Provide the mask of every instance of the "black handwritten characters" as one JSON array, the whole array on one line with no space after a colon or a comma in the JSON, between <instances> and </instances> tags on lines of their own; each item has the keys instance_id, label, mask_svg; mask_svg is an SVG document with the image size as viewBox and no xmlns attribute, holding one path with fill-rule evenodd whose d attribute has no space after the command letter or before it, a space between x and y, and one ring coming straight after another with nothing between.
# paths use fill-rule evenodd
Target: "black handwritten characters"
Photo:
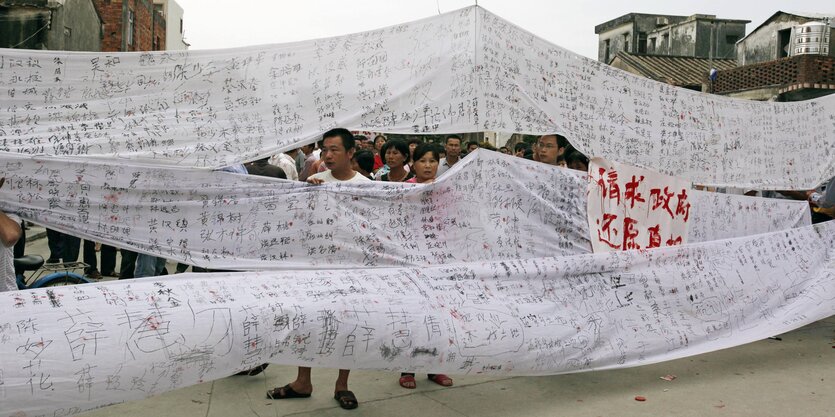
<instances>
[{"instance_id":1,"label":"black handwritten characters","mask_svg":"<svg viewBox=\"0 0 835 417\"><path fill-rule=\"evenodd\" d=\"M490 152L479 152L457 163L449 174L431 184L376 183L373 187L339 184L310 188L303 184L222 172L188 171L176 168L134 166L128 163L76 162L41 159L31 163L27 156L0 155L0 165L7 171L7 183L0 191L0 210L19 213L24 217L93 240L205 268L242 270L322 267L421 266L474 261L582 254L591 250L584 174ZM689 216L690 241L705 241L785 229L809 223L807 207L797 202L692 192ZM642 198L650 202L651 192L645 191ZM674 200L670 210L679 210Z\"/></svg>"},{"instance_id":2,"label":"black handwritten characters","mask_svg":"<svg viewBox=\"0 0 835 417\"><path fill-rule=\"evenodd\" d=\"M468 374L539 375L641 365L731 347L771 334L782 333L833 314L835 263L835 223L831 222L761 235L650 251L638 251L474 262L416 268L353 268L181 275L175 280L110 281L90 285L0 293L0 348L4 414L51 415L57 410L87 410L228 376L238 370L266 362L317 367Z\"/></svg>"},{"instance_id":3,"label":"black handwritten characters","mask_svg":"<svg viewBox=\"0 0 835 417\"><path fill-rule=\"evenodd\" d=\"M90 239L206 268L260 271L66 287L0 293L0 374L4 413L33 415L74 413L218 378L266 362L346 369L535 375L637 365L720 349L795 328L833 314L835 224L810 225L806 204L699 192L666 186L642 191L640 175L610 181L611 170L593 176L481 151L456 163L439 181L421 185L398 183L310 185L192 168L218 168L297 147L335 126L418 134L489 130L562 134L585 154L646 167L701 184L778 189L809 188L835 175L830 157L820 151L835 146L835 96L797 103L755 103L704 95L641 79L553 46L480 8L471 7L432 18L378 30L287 45L219 51L112 54L1 50L0 170L7 182L0 190L0 209ZM687 221L688 232L669 237L702 244L591 255L586 185L600 179L599 194ZM622 222L620 244L634 250L654 246L651 223L641 244L633 228ZM805 170L798 161L825 169Z\"/></svg>"},{"instance_id":4,"label":"black handwritten characters","mask_svg":"<svg viewBox=\"0 0 835 417\"><path fill-rule=\"evenodd\" d=\"M793 103L743 101L695 92L642 78L577 55L534 36L482 8L470 7L431 18L376 30L285 45L214 51L64 54L59 52L4 50L0 54L4 90L0 91L0 150L14 153L139 160L147 163L216 168L296 148L335 126L398 133L436 133L492 131L564 135L583 154L648 168L700 184L765 189L810 189L835 175L831 156L819 150L835 148L835 96ZM812 171L803 166L827 167Z\"/></svg>"}]
</instances>

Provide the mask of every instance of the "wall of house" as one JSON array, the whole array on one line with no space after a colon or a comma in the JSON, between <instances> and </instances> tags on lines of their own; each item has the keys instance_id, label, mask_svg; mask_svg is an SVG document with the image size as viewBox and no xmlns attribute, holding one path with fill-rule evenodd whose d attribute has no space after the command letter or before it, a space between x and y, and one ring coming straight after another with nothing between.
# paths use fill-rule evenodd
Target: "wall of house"
<instances>
[{"instance_id":1,"label":"wall of house","mask_svg":"<svg viewBox=\"0 0 835 417\"><path fill-rule=\"evenodd\" d=\"M606 57L605 50L606 41L609 40L609 60L613 59L617 52L622 51L633 53L651 53L649 43L649 35L659 27L676 24L687 19L682 16L631 14L597 26L599 27L619 22L623 23L599 33L598 61L604 62ZM642 45L646 42L646 46Z\"/></svg>"},{"instance_id":2,"label":"wall of house","mask_svg":"<svg viewBox=\"0 0 835 417\"><path fill-rule=\"evenodd\" d=\"M183 21L184 11L181 6L172 0L155 0L156 4L161 4L165 18L166 24L166 35L165 50L186 50L189 46L184 40L184 32Z\"/></svg>"},{"instance_id":3,"label":"wall of house","mask_svg":"<svg viewBox=\"0 0 835 417\"><path fill-rule=\"evenodd\" d=\"M712 19L693 18L681 23L660 28L649 33L649 42L648 52L652 54L674 56L689 56L703 58L711 58L711 45L715 45L713 57L719 59L733 59L736 55L736 41L742 38L745 33L745 24ZM714 31L712 39L711 31Z\"/></svg>"},{"instance_id":4,"label":"wall of house","mask_svg":"<svg viewBox=\"0 0 835 417\"><path fill-rule=\"evenodd\" d=\"M774 60L779 58L779 31L789 29L789 30L794 26L806 23L815 20L801 17L782 14L778 16L772 21L759 28L742 41L737 44L737 58L740 65L749 65ZM832 49L835 44L835 40L831 35L830 40L830 56L835 56L835 50Z\"/></svg>"},{"instance_id":5,"label":"wall of house","mask_svg":"<svg viewBox=\"0 0 835 417\"><path fill-rule=\"evenodd\" d=\"M624 24L600 34L599 36L598 61L606 63L615 57L618 51L625 51L625 40L630 40L629 44L632 44L631 39L634 25L632 21Z\"/></svg>"},{"instance_id":6,"label":"wall of house","mask_svg":"<svg viewBox=\"0 0 835 417\"><path fill-rule=\"evenodd\" d=\"M94 0L100 12L104 26L104 36L102 44L102 51L146 51L155 49L156 43L159 39L159 49L163 49L165 44L165 21L160 14L154 11L154 3L150 0ZM134 15L133 41L130 45L128 41L129 21L128 16L131 11Z\"/></svg>"},{"instance_id":7,"label":"wall of house","mask_svg":"<svg viewBox=\"0 0 835 417\"><path fill-rule=\"evenodd\" d=\"M85 51L98 51L101 43L101 30L100 21L92 4L92 0L63 0L54 2L38 1L4 2L4 7L0 7L0 47L23 49L39 49Z\"/></svg>"},{"instance_id":8,"label":"wall of house","mask_svg":"<svg viewBox=\"0 0 835 417\"><path fill-rule=\"evenodd\" d=\"M51 10L39 7L11 6L0 8L0 21L4 22L0 26L0 47L6 48L31 49L47 49L46 45L48 32L47 26L49 25L51 18Z\"/></svg>"},{"instance_id":9,"label":"wall of house","mask_svg":"<svg viewBox=\"0 0 835 417\"><path fill-rule=\"evenodd\" d=\"M48 49L57 50L80 51L101 51L102 31L101 22L91 0L65 0L64 5L54 10L51 29L49 32L47 41Z\"/></svg>"},{"instance_id":10,"label":"wall of house","mask_svg":"<svg viewBox=\"0 0 835 417\"><path fill-rule=\"evenodd\" d=\"M732 59L736 58L736 42L745 37L745 24L730 22L719 20L700 20L697 21L697 34L695 48L695 56L705 58L711 58L711 46L713 46L713 58L722 59Z\"/></svg>"}]
</instances>

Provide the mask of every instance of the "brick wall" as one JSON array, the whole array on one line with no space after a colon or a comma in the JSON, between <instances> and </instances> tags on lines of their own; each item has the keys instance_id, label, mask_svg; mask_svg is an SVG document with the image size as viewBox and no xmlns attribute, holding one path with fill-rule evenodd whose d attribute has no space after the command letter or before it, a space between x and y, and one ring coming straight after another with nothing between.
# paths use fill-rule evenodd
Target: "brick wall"
<instances>
[{"instance_id":1,"label":"brick wall","mask_svg":"<svg viewBox=\"0 0 835 417\"><path fill-rule=\"evenodd\" d=\"M801 55L762 63L744 66L729 70L719 71L714 86L714 92L719 94L772 86L785 86L799 84L835 84L835 57L816 55Z\"/></svg>"},{"instance_id":2,"label":"brick wall","mask_svg":"<svg viewBox=\"0 0 835 417\"><path fill-rule=\"evenodd\" d=\"M95 5L101 16L104 27L102 45L102 51L108 52L125 51L143 51L154 50L157 44L154 40L159 40L159 50L165 46L165 19L155 11L152 0L94 0ZM127 45L125 37L126 27L129 23L128 16L130 10L134 15L134 28L133 41L132 45Z\"/></svg>"}]
</instances>

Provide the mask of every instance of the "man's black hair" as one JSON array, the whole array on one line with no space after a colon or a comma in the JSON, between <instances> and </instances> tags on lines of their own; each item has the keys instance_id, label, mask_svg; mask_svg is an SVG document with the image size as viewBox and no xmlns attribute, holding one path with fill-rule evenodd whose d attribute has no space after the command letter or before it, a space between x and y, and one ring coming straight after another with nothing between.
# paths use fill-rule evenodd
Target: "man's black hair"
<instances>
[{"instance_id":1,"label":"man's black hair","mask_svg":"<svg viewBox=\"0 0 835 417\"><path fill-rule=\"evenodd\" d=\"M444 143L447 144L448 144L449 139L456 139L460 142L458 143L462 142L462 141L461 137L455 134L451 134L446 137Z\"/></svg>"},{"instance_id":2,"label":"man's black hair","mask_svg":"<svg viewBox=\"0 0 835 417\"><path fill-rule=\"evenodd\" d=\"M355 147L355 139L353 134L349 130L342 128L334 128L324 133L322 137L322 141L320 143L320 148L324 140L328 138L335 137L340 137L343 146L347 152Z\"/></svg>"},{"instance_id":3,"label":"man's black hair","mask_svg":"<svg viewBox=\"0 0 835 417\"><path fill-rule=\"evenodd\" d=\"M571 146L569 142L566 137L562 136L563 135L554 134L555 137L556 135L558 148L565 148L569 146Z\"/></svg>"}]
</instances>

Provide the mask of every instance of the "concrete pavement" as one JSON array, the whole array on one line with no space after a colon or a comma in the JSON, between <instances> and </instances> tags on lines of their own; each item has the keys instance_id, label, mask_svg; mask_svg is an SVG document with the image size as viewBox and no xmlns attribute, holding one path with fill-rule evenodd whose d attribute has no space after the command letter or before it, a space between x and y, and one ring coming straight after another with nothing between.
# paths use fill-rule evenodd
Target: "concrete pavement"
<instances>
[{"instance_id":1,"label":"concrete pavement","mask_svg":"<svg viewBox=\"0 0 835 417\"><path fill-rule=\"evenodd\" d=\"M130 417L325 416L344 416L348 413L366 416L416 415L431 416L563 416L567 417L650 416L774 416L835 417L835 316L780 336L782 340L765 340L722 351L636 368L544 377L491 377L453 376L456 386L449 388L439 387L418 374L418 389L412 390L402 389L397 383L399 375L394 373L360 371L352 372L350 387L360 400L360 408L351 411L341 410L331 396L337 370L317 369L313 371L314 393L311 399L267 400L264 393L270 388L283 385L295 378L295 368L272 365L262 374L254 377L234 376L170 392L143 400L113 406L85 414L91 417ZM46 239L29 239L26 253L48 255ZM671 382L660 378L666 375L676 375ZM646 402L635 401L636 396L646 397ZM30 235L38 233L36 226Z\"/></svg>"}]
</instances>

